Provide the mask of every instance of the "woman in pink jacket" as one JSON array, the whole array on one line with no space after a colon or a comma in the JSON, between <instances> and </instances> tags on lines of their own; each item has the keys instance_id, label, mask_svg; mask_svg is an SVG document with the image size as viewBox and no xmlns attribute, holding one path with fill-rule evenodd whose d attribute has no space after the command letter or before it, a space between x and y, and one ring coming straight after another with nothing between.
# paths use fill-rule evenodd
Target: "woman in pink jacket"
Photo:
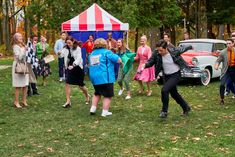
<instances>
[{"instance_id":1,"label":"woman in pink jacket","mask_svg":"<svg viewBox=\"0 0 235 157\"><path fill-rule=\"evenodd\" d=\"M142 68L142 64L145 64L151 56L152 54L151 48L150 47L146 45L147 39L146 35L142 36L140 41L141 45L138 49L137 52L135 59L135 60L139 60L139 64L136 75L135 74L134 80L138 81L138 82L140 86L139 93L143 93L144 91L143 81L144 82L146 82L147 86L147 96L151 96L152 92L151 88L150 87L150 82L155 80L155 70L154 66L149 68L143 69Z\"/></svg>"}]
</instances>

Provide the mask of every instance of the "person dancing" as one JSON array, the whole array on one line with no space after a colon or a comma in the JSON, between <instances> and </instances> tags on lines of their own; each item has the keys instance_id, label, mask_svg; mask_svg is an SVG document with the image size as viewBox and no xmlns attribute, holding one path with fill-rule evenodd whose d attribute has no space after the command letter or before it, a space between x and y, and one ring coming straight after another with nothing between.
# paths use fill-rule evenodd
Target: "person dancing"
<instances>
[{"instance_id":1,"label":"person dancing","mask_svg":"<svg viewBox=\"0 0 235 157\"><path fill-rule=\"evenodd\" d=\"M81 48L79 47L77 42L73 37L69 36L68 36L66 40L66 44L67 44L64 49L62 49L61 53L58 54L65 58L64 59L65 66L66 72L66 82L65 86L66 98L66 102L63 106L63 108L66 108L71 107L71 102L70 95L71 91L70 89L70 85L78 85L79 87L82 91L86 98L85 104L89 104L90 100L90 97L88 93L88 89L85 87L84 80L84 76L85 74L83 68L83 61L81 52Z\"/></svg>"},{"instance_id":2,"label":"person dancing","mask_svg":"<svg viewBox=\"0 0 235 157\"><path fill-rule=\"evenodd\" d=\"M142 64L146 63L149 58L151 57L152 53L151 48L145 44L147 44L147 38L144 34L144 36L142 36L140 41L141 45L138 49L137 52L136 57L133 59L138 60L139 60L139 64L136 75L134 76L134 80L138 81L138 82L140 86L139 93L143 93L144 91L144 87L143 83L146 82L147 88L147 96L151 96L152 92L151 88L150 87L150 82L154 81L155 79L155 69L154 67L150 67L145 69L142 69Z\"/></svg>"},{"instance_id":3,"label":"person dancing","mask_svg":"<svg viewBox=\"0 0 235 157\"><path fill-rule=\"evenodd\" d=\"M159 116L161 118L166 118L168 114L169 98L169 94L171 94L172 98L180 105L183 110L183 116L187 116L189 112L191 109L187 102L186 102L178 92L177 88L177 84L179 83L181 76L181 69L188 68L188 66L180 55L188 50L192 49L191 45L188 46L175 48L167 49L167 42L163 40L159 40L156 45L157 49L153 54L149 60L144 64L142 65L142 69L152 67L155 63L156 72L156 77L162 69L163 73L163 79L164 83L162 88L161 91L161 100L163 105L162 108L161 112Z\"/></svg>"}]
</instances>

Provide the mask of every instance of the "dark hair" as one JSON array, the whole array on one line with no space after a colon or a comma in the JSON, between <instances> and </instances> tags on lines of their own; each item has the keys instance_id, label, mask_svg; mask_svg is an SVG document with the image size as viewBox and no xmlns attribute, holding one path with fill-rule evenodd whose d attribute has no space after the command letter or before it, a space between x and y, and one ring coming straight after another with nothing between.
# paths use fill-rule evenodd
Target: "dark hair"
<instances>
[{"instance_id":1,"label":"dark hair","mask_svg":"<svg viewBox=\"0 0 235 157\"><path fill-rule=\"evenodd\" d=\"M68 36L66 39L66 43L67 41L67 40L71 40L73 42L73 46L72 49L75 50L77 48L78 44L77 40L72 37L73 36ZM68 45L66 45L66 48L69 49Z\"/></svg>"},{"instance_id":2,"label":"dark hair","mask_svg":"<svg viewBox=\"0 0 235 157\"><path fill-rule=\"evenodd\" d=\"M170 37L169 33L164 33L163 36L167 35L168 37L169 39Z\"/></svg>"},{"instance_id":3,"label":"dark hair","mask_svg":"<svg viewBox=\"0 0 235 157\"><path fill-rule=\"evenodd\" d=\"M167 42L164 40L163 39L159 40L156 44L156 47L161 47L165 49L167 48Z\"/></svg>"},{"instance_id":4,"label":"dark hair","mask_svg":"<svg viewBox=\"0 0 235 157\"><path fill-rule=\"evenodd\" d=\"M120 40L122 43L122 48L126 49L126 46L123 39L121 38L120 38L116 41Z\"/></svg>"},{"instance_id":5,"label":"dark hair","mask_svg":"<svg viewBox=\"0 0 235 157\"><path fill-rule=\"evenodd\" d=\"M234 43L234 40L230 38L229 38L225 41L232 41L230 42Z\"/></svg>"},{"instance_id":6,"label":"dark hair","mask_svg":"<svg viewBox=\"0 0 235 157\"><path fill-rule=\"evenodd\" d=\"M65 34L67 35L67 32L63 31L60 33L60 35Z\"/></svg>"},{"instance_id":7,"label":"dark hair","mask_svg":"<svg viewBox=\"0 0 235 157\"><path fill-rule=\"evenodd\" d=\"M90 36L92 36L94 40L94 37L91 33L88 37L88 40Z\"/></svg>"},{"instance_id":8,"label":"dark hair","mask_svg":"<svg viewBox=\"0 0 235 157\"><path fill-rule=\"evenodd\" d=\"M33 39L34 37L38 37L34 34L33 33L30 37L30 39Z\"/></svg>"}]
</instances>

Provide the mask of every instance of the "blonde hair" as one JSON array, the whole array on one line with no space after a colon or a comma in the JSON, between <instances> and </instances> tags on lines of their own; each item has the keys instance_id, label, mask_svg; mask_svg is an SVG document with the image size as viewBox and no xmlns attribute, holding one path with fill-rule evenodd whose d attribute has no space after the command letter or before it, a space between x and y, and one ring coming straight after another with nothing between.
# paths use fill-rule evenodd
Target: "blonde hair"
<instances>
[{"instance_id":1,"label":"blonde hair","mask_svg":"<svg viewBox=\"0 0 235 157\"><path fill-rule=\"evenodd\" d=\"M103 39L103 38L99 38L95 40L94 45L94 49L103 48L107 48L108 46L106 40Z\"/></svg>"},{"instance_id":2,"label":"blonde hair","mask_svg":"<svg viewBox=\"0 0 235 157\"><path fill-rule=\"evenodd\" d=\"M142 35L141 38L141 39L145 39L143 40L147 41L147 36L146 35Z\"/></svg>"},{"instance_id":3,"label":"blonde hair","mask_svg":"<svg viewBox=\"0 0 235 157\"><path fill-rule=\"evenodd\" d=\"M20 35L21 36L23 35L20 33L15 33L13 36L13 46L14 44L24 46L26 45L22 42L23 43L18 43L18 39Z\"/></svg>"}]
</instances>

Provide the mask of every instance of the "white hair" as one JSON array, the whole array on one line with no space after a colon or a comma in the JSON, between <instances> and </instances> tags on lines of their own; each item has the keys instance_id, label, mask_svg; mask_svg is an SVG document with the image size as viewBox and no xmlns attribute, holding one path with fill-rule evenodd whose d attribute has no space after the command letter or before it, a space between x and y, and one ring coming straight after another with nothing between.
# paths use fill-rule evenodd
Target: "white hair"
<instances>
[{"instance_id":1,"label":"white hair","mask_svg":"<svg viewBox=\"0 0 235 157\"><path fill-rule=\"evenodd\" d=\"M147 41L147 39L146 35L141 36L141 39L145 39L143 40Z\"/></svg>"}]
</instances>

